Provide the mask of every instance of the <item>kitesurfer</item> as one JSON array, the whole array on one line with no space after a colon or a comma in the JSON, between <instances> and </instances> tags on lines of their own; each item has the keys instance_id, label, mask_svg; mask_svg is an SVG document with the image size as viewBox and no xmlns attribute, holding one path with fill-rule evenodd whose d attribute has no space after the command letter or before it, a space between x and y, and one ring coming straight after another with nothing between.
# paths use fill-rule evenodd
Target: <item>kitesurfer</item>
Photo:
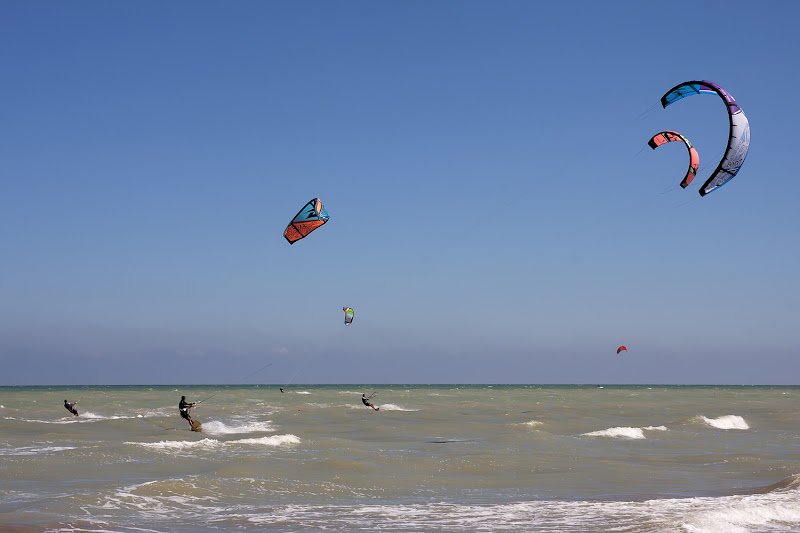
<instances>
[{"instance_id":1,"label":"kitesurfer","mask_svg":"<svg viewBox=\"0 0 800 533\"><path fill-rule=\"evenodd\" d=\"M196 406L196 402L191 402L193 403L186 402L186 397L182 396L180 401L179 406L180 415L189 422L192 427L194 424L194 420L190 417L189 413L189 409Z\"/></svg>"},{"instance_id":2,"label":"kitesurfer","mask_svg":"<svg viewBox=\"0 0 800 533\"><path fill-rule=\"evenodd\" d=\"M64 403L64 407L69 411L75 416L79 416L78 412L74 407L78 402L69 403L65 398Z\"/></svg>"},{"instance_id":3,"label":"kitesurfer","mask_svg":"<svg viewBox=\"0 0 800 533\"><path fill-rule=\"evenodd\" d=\"M375 407L370 401L370 400L374 394L369 396L369 397L365 395L367 394L362 393L362 402L365 406L373 408L375 410L379 410L379 408Z\"/></svg>"},{"instance_id":4,"label":"kitesurfer","mask_svg":"<svg viewBox=\"0 0 800 533\"><path fill-rule=\"evenodd\" d=\"M283 388L280 388L280 392L283 393L284 393L284 392Z\"/></svg>"}]
</instances>

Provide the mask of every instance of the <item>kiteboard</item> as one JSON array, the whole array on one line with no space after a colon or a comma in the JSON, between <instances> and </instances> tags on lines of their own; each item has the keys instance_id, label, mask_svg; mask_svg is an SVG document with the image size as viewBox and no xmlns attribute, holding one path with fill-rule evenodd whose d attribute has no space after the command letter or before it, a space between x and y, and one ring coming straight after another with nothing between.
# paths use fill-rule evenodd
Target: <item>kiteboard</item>
<instances>
[{"instance_id":1,"label":"kiteboard","mask_svg":"<svg viewBox=\"0 0 800 533\"><path fill-rule=\"evenodd\" d=\"M200 432L202 432L202 424L194 420L191 424L191 431Z\"/></svg>"}]
</instances>

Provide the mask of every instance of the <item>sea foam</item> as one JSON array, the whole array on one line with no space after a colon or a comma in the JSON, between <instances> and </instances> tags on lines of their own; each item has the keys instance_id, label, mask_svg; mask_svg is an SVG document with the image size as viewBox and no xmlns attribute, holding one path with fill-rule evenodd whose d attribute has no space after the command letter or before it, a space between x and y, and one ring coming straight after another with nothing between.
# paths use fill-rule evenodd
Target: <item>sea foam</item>
<instances>
[{"instance_id":1,"label":"sea foam","mask_svg":"<svg viewBox=\"0 0 800 533\"><path fill-rule=\"evenodd\" d=\"M69 450L77 449L77 447L71 446L30 446L28 447L20 447L4 449L0 449L0 455L37 455L50 453Z\"/></svg>"},{"instance_id":2,"label":"sea foam","mask_svg":"<svg viewBox=\"0 0 800 533\"><path fill-rule=\"evenodd\" d=\"M726 415L713 419L700 415L695 418L712 427L719 429L732 429L745 430L750 429L749 426L743 417L735 415Z\"/></svg>"},{"instance_id":3,"label":"sea foam","mask_svg":"<svg viewBox=\"0 0 800 533\"><path fill-rule=\"evenodd\" d=\"M248 521L264 528L285 521L318 520L331 530L377 530L389 529L401 531L463 530L472 531L633 531L707 533L733 533L798 531L797 525L800 521L800 509L791 495L774 496L741 496L714 498L670 498L641 501L535 501L486 505L472 505L444 503L385 505L368 504L349 506L293 504L271 509L269 513L248 515ZM601 527L608 524L618 524L616 528Z\"/></svg>"},{"instance_id":4,"label":"sea foam","mask_svg":"<svg viewBox=\"0 0 800 533\"><path fill-rule=\"evenodd\" d=\"M209 421L203 423L203 432L214 435L229 434L251 433L258 432L265 432L274 431L275 429L269 421L265 422L253 422L240 425L233 425L229 426L219 421Z\"/></svg>"},{"instance_id":5,"label":"sea foam","mask_svg":"<svg viewBox=\"0 0 800 533\"><path fill-rule=\"evenodd\" d=\"M648 426L643 428L625 427L615 427L583 434L583 436L620 438L635 439L645 439L646 437L643 431L667 431L667 426Z\"/></svg>"},{"instance_id":6,"label":"sea foam","mask_svg":"<svg viewBox=\"0 0 800 533\"><path fill-rule=\"evenodd\" d=\"M407 408L394 404L381 404L376 406L382 410L393 411L406 411L408 412L419 411L419 409L415 409Z\"/></svg>"},{"instance_id":7,"label":"sea foam","mask_svg":"<svg viewBox=\"0 0 800 533\"><path fill-rule=\"evenodd\" d=\"M138 445L147 448L166 450L181 450L197 448L215 448L220 446L224 443L215 439L205 438L197 441L162 441L150 443L140 442L126 442L126 444Z\"/></svg>"},{"instance_id":8,"label":"sea foam","mask_svg":"<svg viewBox=\"0 0 800 533\"><path fill-rule=\"evenodd\" d=\"M753 531L797 531L790 524L796 526L800 521L800 508L794 502L768 495L758 495L735 500L725 507L700 510L694 512L685 517L682 527L688 533L745 533Z\"/></svg>"},{"instance_id":9,"label":"sea foam","mask_svg":"<svg viewBox=\"0 0 800 533\"><path fill-rule=\"evenodd\" d=\"M227 441L222 441L214 439L206 438L196 441L162 441L150 443L144 442L126 442L126 444L135 445L158 450L173 451L178 451L190 449L215 449L238 444L272 446L278 446L288 444L299 444L301 441L297 436L290 434L280 435L267 436L259 438L250 438Z\"/></svg>"},{"instance_id":10,"label":"sea foam","mask_svg":"<svg viewBox=\"0 0 800 533\"><path fill-rule=\"evenodd\" d=\"M234 441L230 441L226 444L232 444L236 443L241 444L252 444L272 446L279 446L285 444L299 444L301 441L297 436L290 434L282 435L267 436L259 438L247 438Z\"/></svg>"},{"instance_id":11,"label":"sea foam","mask_svg":"<svg viewBox=\"0 0 800 533\"><path fill-rule=\"evenodd\" d=\"M80 413L80 415L84 419L101 419L116 418L120 418L118 417L109 417L101 415L99 415L89 411L84 411Z\"/></svg>"},{"instance_id":12,"label":"sea foam","mask_svg":"<svg viewBox=\"0 0 800 533\"><path fill-rule=\"evenodd\" d=\"M630 439L646 439L642 428L624 427L614 427L608 429L585 433L582 436L599 437L625 438Z\"/></svg>"}]
</instances>

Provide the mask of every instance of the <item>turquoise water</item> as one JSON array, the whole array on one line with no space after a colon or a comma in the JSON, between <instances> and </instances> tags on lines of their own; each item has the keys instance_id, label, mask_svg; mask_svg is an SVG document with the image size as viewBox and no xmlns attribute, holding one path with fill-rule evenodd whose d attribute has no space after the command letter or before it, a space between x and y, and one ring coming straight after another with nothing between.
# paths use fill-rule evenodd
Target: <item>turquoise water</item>
<instances>
[{"instance_id":1,"label":"turquoise water","mask_svg":"<svg viewBox=\"0 0 800 533\"><path fill-rule=\"evenodd\" d=\"M0 524L35 531L202 531L236 530L303 531L650 531L729 532L800 531L800 387L384 385L291 385L282 394L277 386L208 386L0 387ZM177 404L184 393L190 401L205 400L191 414L203 424L203 433L194 433L178 415ZM375 391L376 412L361 405L361 393ZM63 400L78 401L79 418L63 408Z\"/></svg>"}]
</instances>

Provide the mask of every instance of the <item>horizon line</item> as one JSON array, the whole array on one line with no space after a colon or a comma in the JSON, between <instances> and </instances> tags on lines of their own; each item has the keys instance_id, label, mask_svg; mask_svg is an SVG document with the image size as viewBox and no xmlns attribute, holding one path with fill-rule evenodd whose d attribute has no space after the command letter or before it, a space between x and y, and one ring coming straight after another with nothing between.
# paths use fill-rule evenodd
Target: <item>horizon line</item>
<instances>
[{"instance_id":1,"label":"horizon line","mask_svg":"<svg viewBox=\"0 0 800 533\"><path fill-rule=\"evenodd\" d=\"M635 386L640 387L665 386L684 387L798 387L800 384L776 384L762 383L750 384L718 383L564 383L450 383L443 382L436 383L421 383L298 383L289 385L277 383L198 383L194 384L182 383L176 383L156 384L152 383L116 384L30 384L0 385L0 388L21 387L57 387L61 388L74 387L257 387L261 386L270 387L289 388L323 386L327 387L338 386L367 386L371 387L424 386L514 386L522 387L529 386L551 386L612 387L616 386L625 387Z\"/></svg>"}]
</instances>

